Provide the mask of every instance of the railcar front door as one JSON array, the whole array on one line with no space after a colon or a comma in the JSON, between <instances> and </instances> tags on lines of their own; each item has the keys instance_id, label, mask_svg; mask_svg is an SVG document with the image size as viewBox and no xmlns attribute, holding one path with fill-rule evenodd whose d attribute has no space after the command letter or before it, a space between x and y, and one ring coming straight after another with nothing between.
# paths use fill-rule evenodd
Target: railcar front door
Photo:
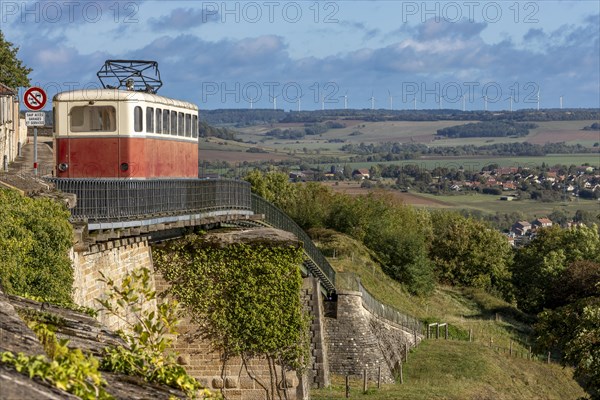
<instances>
[{"instance_id":1,"label":"railcar front door","mask_svg":"<svg viewBox=\"0 0 600 400\"><path fill-rule=\"evenodd\" d=\"M91 101L83 102L70 102L69 109L68 149L66 149L70 163L70 178L111 178L120 176L118 167L119 157L119 137L117 127L117 108L109 102Z\"/></svg>"}]
</instances>

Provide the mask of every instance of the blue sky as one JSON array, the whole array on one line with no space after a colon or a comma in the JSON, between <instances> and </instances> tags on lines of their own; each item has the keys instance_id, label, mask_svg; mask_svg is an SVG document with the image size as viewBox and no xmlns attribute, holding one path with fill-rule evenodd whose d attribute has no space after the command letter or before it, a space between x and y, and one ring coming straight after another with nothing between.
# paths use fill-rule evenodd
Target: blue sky
<instances>
[{"instance_id":1,"label":"blue sky","mask_svg":"<svg viewBox=\"0 0 600 400\"><path fill-rule=\"evenodd\" d=\"M0 27L8 40L20 47L19 57L33 70L32 82L45 88L51 96L59 91L98 86L96 74L106 59L142 59L158 61L164 85L159 94L194 102L203 109L234 108L272 108L274 103L284 110L344 108L345 99L349 108L370 108L373 96L375 108L390 108L399 109L426 108L484 109L486 97L489 110L509 109L511 101L514 109L536 108L538 89L541 108L558 108L562 95L564 107L600 107L600 1L357 1L158 1L72 0L18 1L0 0Z\"/></svg>"}]
</instances>

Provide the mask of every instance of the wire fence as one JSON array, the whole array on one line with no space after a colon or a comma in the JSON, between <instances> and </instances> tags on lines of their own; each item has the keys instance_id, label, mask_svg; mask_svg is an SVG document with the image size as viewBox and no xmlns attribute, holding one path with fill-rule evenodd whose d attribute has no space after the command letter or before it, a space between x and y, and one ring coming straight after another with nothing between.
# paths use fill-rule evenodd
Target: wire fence
<instances>
[{"instance_id":1,"label":"wire fence","mask_svg":"<svg viewBox=\"0 0 600 400\"><path fill-rule=\"evenodd\" d=\"M465 334L461 332L457 334L457 328L447 323L442 323L436 322L434 323L429 323L425 325L425 335L426 339L452 340L457 341L466 341L491 348L497 352L505 354L511 357L520 358L539 361L547 363L560 363L560 356L550 351L542 353L535 353L531 345L515 340L498 339L492 336L480 337L476 337L471 329Z\"/></svg>"}]
</instances>

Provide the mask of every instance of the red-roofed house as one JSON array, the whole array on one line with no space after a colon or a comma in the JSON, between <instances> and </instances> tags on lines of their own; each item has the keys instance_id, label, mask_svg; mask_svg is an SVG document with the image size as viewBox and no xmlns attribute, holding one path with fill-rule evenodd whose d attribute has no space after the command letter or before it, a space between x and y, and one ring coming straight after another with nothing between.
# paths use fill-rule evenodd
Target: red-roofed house
<instances>
[{"instance_id":1,"label":"red-roofed house","mask_svg":"<svg viewBox=\"0 0 600 400\"><path fill-rule=\"evenodd\" d=\"M551 227L553 224L553 222L547 218L538 218L532 222L532 226L538 228L542 228Z\"/></svg>"}]
</instances>

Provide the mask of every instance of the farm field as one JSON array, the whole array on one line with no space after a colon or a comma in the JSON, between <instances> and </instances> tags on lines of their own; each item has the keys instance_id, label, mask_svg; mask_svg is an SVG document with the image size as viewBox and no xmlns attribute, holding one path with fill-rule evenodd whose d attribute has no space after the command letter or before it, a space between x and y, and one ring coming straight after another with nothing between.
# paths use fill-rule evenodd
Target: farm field
<instances>
[{"instance_id":1,"label":"farm field","mask_svg":"<svg viewBox=\"0 0 600 400\"><path fill-rule=\"evenodd\" d=\"M600 202L593 200L586 200L575 198L568 202L552 202L548 203L530 200L502 201L498 195L488 195L470 192L464 194L446 195L438 195L418 193L406 193L395 190L388 190L393 196L404 203L418 207L433 208L441 208L461 210L472 210L490 214L501 213L511 213L515 211L522 212L527 219L546 216L558 209L563 211L570 215L574 215L577 210L588 211L594 213L600 212ZM341 182L337 185L330 182L324 182L323 184L330 187L335 191L352 195L366 195L374 189L361 188L358 182Z\"/></svg>"},{"instance_id":2,"label":"farm field","mask_svg":"<svg viewBox=\"0 0 600 400\"><path fill-rule=\"evenodd\" d=\"M600 168L600 154L589 153L591 154L561 154L533 157L486 157L476 156L454 157L424 157L412 160L383 162L350 162L345 164L354 169L359 168L369 168L374 165L382 164L387 165L416 165L424 169L432 169L437 167L458 168L462 167L468 172L476 172L480 171L482 167L492 164L497 164L501 167L532 167L539 166L543 163L550 166L559 165L582 165L587 163L596 168Z\"/></svg>"},{"instance_id":3,"label":"farm field","mask_svg":"<svg viewBox=\"0 0 600 400\"><path fill-rule=\"evenodd\" d=\"M345 143L381 143L385 142L420 143L432 146L450 146L473 145L478 146L501 143L526 142L540 144L564 142L568 144L581 144L587 147L591 147L596 143L600 142L600 131L583 131L583 127L588 126L597 121L555 121L535 122L539 126L532 130L528 136L519 138L471 138L449 139L436 139L435 135L438 129L465 124L475 121L396 121L374 122L351 120L338 120L336 121L345 124L347 128L337 129L332 129L321 135L308 136L298 140L283 140L266 136L266 132L275 129L302 129L303 125L295 123L260 125L238 129L239 136L246 141L261 142L271 147L292 149L300 150L305 147L312 149L321 148L329 150L339 149ZM330 143L331 140L342 141L344 143Z\"/></svg>"},{"instance_id":4,"label":"farm field","mask_svg":"<svg viewBox=\"0 0 600 400\"><path fill-rule=\"evenodd\" d=\"M250 161L296 159L300 162L305 157L336 157L342 162L349 159L354 155L341 151L341 147L348 144L396 142L405 143L418 143L436 147L471 145L480 146L503 143L526 142L538 144L565 142L570 145L578 144L591 148L600 142L600 132L581 130L597 121L590 120L580 121L553 121L535 122L538 126L525 137L437 139L434 134L441 128L469 123L471 121L394 121L374 122L358 120L338 120L347 127L340 129L331 129L320 135L312 135L299 139L282 139L266 136L267 132L274 129L303 129L305 125L298 123L280 123L257 125L237 129L237 136L243 143L210 138L200 144L201 150L205 149L206 161L231 160L235 162ZM412 160L389 162L395 164L417 164L427 169L438 167L463 167L469 170L479 170L484 166L494 163L504 167L514 166L519 167L546 165L576 165L589 164L600 168L600 153L585 153L583 154L561 154L536 157L483 157L479 156L423 158ZM351 168L367 168L378 163L359 162L348 164ZM251 147L259 147L266 153L242 153ZM237 151L235 155L227 155L227 151Z\"/></svg>"},{"instance_id":5,"label":"farm field","mask_svg":"<svg viewBox=\"0 0 600 400\"><path fill-rule=\"evenodd\" d=\"M509 213L517 211L521 212L529 219L546 216L556 209L564 210L567 214L572 215L578 210L589 211L595 213L600 212L600 203L596 200L584 200L573 197L571 201L565 202L544 202L529 200L502 201L499 196L473 193L462 195L442 195L420 194L420 196L426 199L431 199L442 202L448 207L458 209L463 209L476 210L491 214L500 213Z\"/></svg>"}]
</instances>

